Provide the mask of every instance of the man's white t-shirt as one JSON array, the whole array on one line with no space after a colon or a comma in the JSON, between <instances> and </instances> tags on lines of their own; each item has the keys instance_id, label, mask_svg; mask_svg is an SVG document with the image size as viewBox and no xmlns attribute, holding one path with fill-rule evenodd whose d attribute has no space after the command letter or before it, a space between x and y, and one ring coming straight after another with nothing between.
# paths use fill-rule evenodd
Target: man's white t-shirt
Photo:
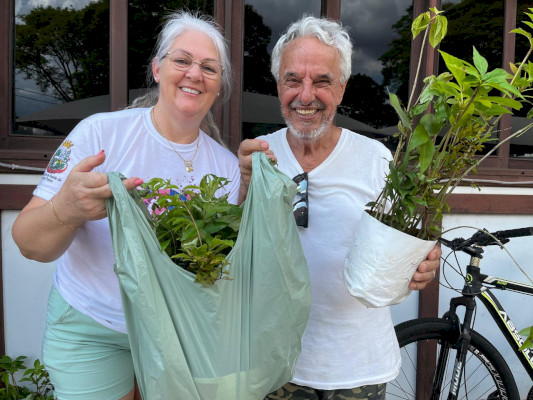
<instances>
[{"instance_id":1,"label":"man's white t-shirt","mask_svg":"<svg viewBox=\"0 0 533 400\"><path fill-rule=\"evenodd\" d=\"M298 358L292 383L327 390L358 387L363 385L383 383L396 378L400 368L399 348L390 314L389 308L368 308L350 295L343 282L343 264L349 248L355 238L355 230L367 203L376 200L383 186L391 154L385 146L377 141L343 129L336 147L325 161L308 173L308 228L298 227L300 237L310 272L311 288L311 308L310 317L303 337L301 354ZM278 160L278 169L292 178L304 171L292 153L286 138L287 130L283 129L259 138L268 141Z\"/></svg>"},{"instance_id":2,"label":"man's white t-shirt","mask_svg":"<svg viewBox=\"0 0 533 400\"><path fill-rule=\"evenodd\" d=\"M226 188L231 203L237 204L240 176L237 159L231 152L204 133L200 132L197 152L193 161L194 169L192 173L186 172L184 164L175 151L179 152L187 161L194 157L197 142L185 145L173 143L174 149L156 130L151 121L150 108L138 108L109 113L96 114L81 121L64 141L53 156L38 186L33 194L45 200L52 198L60 189L72 168L83 159L104 150L107 157L103 164L95 168L96 173L118 171L128 177L139 177L146 182L153 177L171 179L172 183L182 187L192 184L199 184L203 176L210 174L228 178L231 182ZM118 281L113 269L114 259L108 219L87 222L78 230L70 247L57 261L53 280L58 291L71 306L105 326L120 332L126 332ZM61 209L56 210L61 218Z\"/></svg>"}]
</instances>

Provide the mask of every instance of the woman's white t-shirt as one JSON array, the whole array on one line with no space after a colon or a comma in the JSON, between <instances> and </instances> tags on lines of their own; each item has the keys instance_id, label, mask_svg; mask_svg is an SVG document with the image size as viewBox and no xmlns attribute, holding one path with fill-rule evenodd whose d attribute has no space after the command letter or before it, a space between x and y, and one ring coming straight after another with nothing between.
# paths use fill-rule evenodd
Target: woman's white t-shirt
<instances>
[{"instance_id":1,"label":"woman's white t-shirt","mask_svg":"<svg viewBox=\"0 0 533 400\"><path fill-rule=\"evenodd\" d=\"M197 155L193 159L194 169L192 173L186 172L184 164L175 151L179 152L187 161L193 158L197 142L185 145L172 143L175 149L157 132L151 121L149 108L138 108L109 113L95 114L81 121L55 152L39 184L33 194L45 200L52 198L60 189L72 168L83 159L104 150L106 155L104 163L93 170L99 172L118 171L128 177L139 177L146 182L153 177L171 179L173 183L182 187L192 184L199 184L203 176L211 174L230 179L231 183L226 187L230 202L237 204L240 176L237 159L232 153L204 133L200 131ZM113 270L114 258L108 220L106 219L86 222L78 231L70 247L57 261L53 280L58 291L71 306L105 326L120 332L127 332L121 302L118 280ZM61 217L61 209L56 210Z\"/></svg>"},{"instance_id":2,"label":"woman's white t-shirt","mask_svg":"<svg viewBox=\"0 0 533 400\"><path fill-rule=\"evenodd\" d=\"M343 283L343 264L349 248L355 238L355 229L368 202L375 201L383 186L391 154L385 146L377 141L343 129L336 147L325 161L308 173L308 228L298 227L299 233L309 269L311 284L311 307L310 318L303 337L302 352L297 361L292 382L297 384L325 390L359 387L363 385L383 383L395 378L399 372L400 360L399 348L390 314L389 308L368 308L349 294ZM287 130L283 129L260 138L268 141L278 160L278 168L291 178L304 172L292 152L286 138Z\"/></svg>"}]
</instances>

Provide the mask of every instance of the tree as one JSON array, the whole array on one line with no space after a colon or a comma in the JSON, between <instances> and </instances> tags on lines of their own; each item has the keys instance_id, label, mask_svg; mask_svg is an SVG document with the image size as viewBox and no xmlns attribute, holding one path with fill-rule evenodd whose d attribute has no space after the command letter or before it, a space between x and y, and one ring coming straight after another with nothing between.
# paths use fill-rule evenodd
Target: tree
<instances>
[{"instance_id":1,"label":"tree","mask_svg":"<svg viewBox=\"0 0 533 400\"><path fill-rule=\"evenodd\" d=\"M195 10L207 15L213 15L214 4L214 0L172 0L160 1L130 0L128 6L128 38L129 46L128 51L128 86L131 88L139 88L145 86L147 75L149 65L153 56L153 50L156 44L156 40L166 16L178 10Z\"/></svg>"},{"instance_id":2,"label":"tree","mask_svg":"<svg viewBox=\"0 0 533 400\"><path fill-rule=\"evenodd\" d=\"M16 68L25 79L34 80L43 93L51 93L66 102L109 93L109 0L101 0L87 4L83 9L76 10L72 8L36 7L27 14L17 16L21 22L16 24ZM174 11L181 9L198 10L206 14L213 14L213 0L169 0L162 2L139 0L129 0L129 54L128 83L130 88L142 87L146 80L147 69L161 24L165 16Z\"/></svg>"},{"instance_id":3,"label":"tree","mask_svg":"<svg viewBox=\"0 0 533 400\"><path fill-rule=\"evenodd\" d=\"M245 25L244 44L243 67L244 72L243 79L243 90L251 92L273 95L277 95L277 89L275 81L270 71L271 58L268 52L267 47L270 42L272 32L271 28L264 24L262 16L258 14L252 5L245 4Z\"/></svg>"},{"instance_id":4,"label":"tree","mask_svg":"<svg viewBox=\"0 0 533 400\"><path fill-rule=\"evenodd\" d=\"M378 59L382 62L383 68L382 67L383 85L390 91L397 94L400 99L406 103L409 91L409 77L411 41L411 34L412 14L413 8L411 4L406 11L406 14L401 17L399 21L392 26L393 31L397 33L397 38L393 39L389 45L389 49L382 55Z\"/></svg>"},{"instance_id":5,"label":"tree","mask_svg":"<svg viewBox=\"0 0 533 400\"><path fill-rule=\"evenodd\" d=\"M70 101L109 92L109 55L107 43L109 43L109 6L108 1L103 0L95 3L91 3L80 11L70 8L36 7L27 14L17 16L23 22L16 24L16 68L25 78L34 80L44 94L52 88L52 93L64 101Z\"/></svg>"},{"instance_id":6,"label":"tree","mask_svg":"<svg viewBox=\"0 0 533 400\"><path fill-rule=\"evenodd\" d=\"M384 87L373 80L370 76L358 73L350 77L344 95L342 103L338 108L339 113L377 128L394 124L398 121L394 109L386 104L387 96Z\"/></svg>"}]
</instances>

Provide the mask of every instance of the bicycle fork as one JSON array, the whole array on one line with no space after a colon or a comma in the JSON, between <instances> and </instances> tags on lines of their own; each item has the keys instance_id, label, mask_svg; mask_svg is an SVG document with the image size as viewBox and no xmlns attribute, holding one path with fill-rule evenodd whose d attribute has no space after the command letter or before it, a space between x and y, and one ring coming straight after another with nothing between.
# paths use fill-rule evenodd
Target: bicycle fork
<instances>
[{"instance_id":1,"label":"bicycle fork","mask_svg":"<svg viewBox=\"0 0 533 400\"><path fill-rule=\"evenodd\" d=\"M481 288L480 270L478 266L481 258L475 257L471 257L471 261L467 268L467 276L462 293L463 297L451 298L449 311L444 314L444 318L452 321L453 325L457 327L457 336L454 341L454 345L448 347L447 343L442 343L439 353L436 366L434 382L432 389L431 399L434 400L440 399L440 395L442 391L442 387L450 351L452 347L457 350L450 385L448 400L455 400L458 398L459 390L464 372L466 359L471 339L471 334L473 317L476 307L475 295ZM459 306L465 306L465 312L463 323L460 324L456 311Z\"/></svg>"}]
</instances>

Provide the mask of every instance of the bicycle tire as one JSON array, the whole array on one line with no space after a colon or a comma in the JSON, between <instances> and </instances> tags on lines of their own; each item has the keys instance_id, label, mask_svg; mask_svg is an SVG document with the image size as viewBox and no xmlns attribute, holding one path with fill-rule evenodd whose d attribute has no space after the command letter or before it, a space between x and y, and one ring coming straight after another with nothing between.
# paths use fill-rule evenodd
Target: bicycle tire
<instances>
[{"instance_id":1,"label":"bicycle tire","mask_svg":"<svg viewBox=\"0 0 533 400\"><path fill-rule=\"evenodd\" d=\"M425 392L418 388L421 393L416 398L416 349L419 344L429 346L435 343L440 353L444 343L450 350L440 396L438 398L448 398L452 378L451 373L455 360L455 346L458 335L458 328L450 321L438 318L421 318L401 323L395 327L402 355L402 368L398 377L387 384L387 400L398 399L430 399L431 388ZM491 343L476 331L472 331L470 344L465 364L465 371L461 379L461 383L457 399L485 399L489 400L496 399L519 400L519 394L515 380L509 367L501 355ZM422 380L429 380L431 384L434 379L434 369L431 365L435 365L437 361L422 361L424 368L418 372ZM431 352L424 351L424 358Z\"/></svg>"}]
</instances>

